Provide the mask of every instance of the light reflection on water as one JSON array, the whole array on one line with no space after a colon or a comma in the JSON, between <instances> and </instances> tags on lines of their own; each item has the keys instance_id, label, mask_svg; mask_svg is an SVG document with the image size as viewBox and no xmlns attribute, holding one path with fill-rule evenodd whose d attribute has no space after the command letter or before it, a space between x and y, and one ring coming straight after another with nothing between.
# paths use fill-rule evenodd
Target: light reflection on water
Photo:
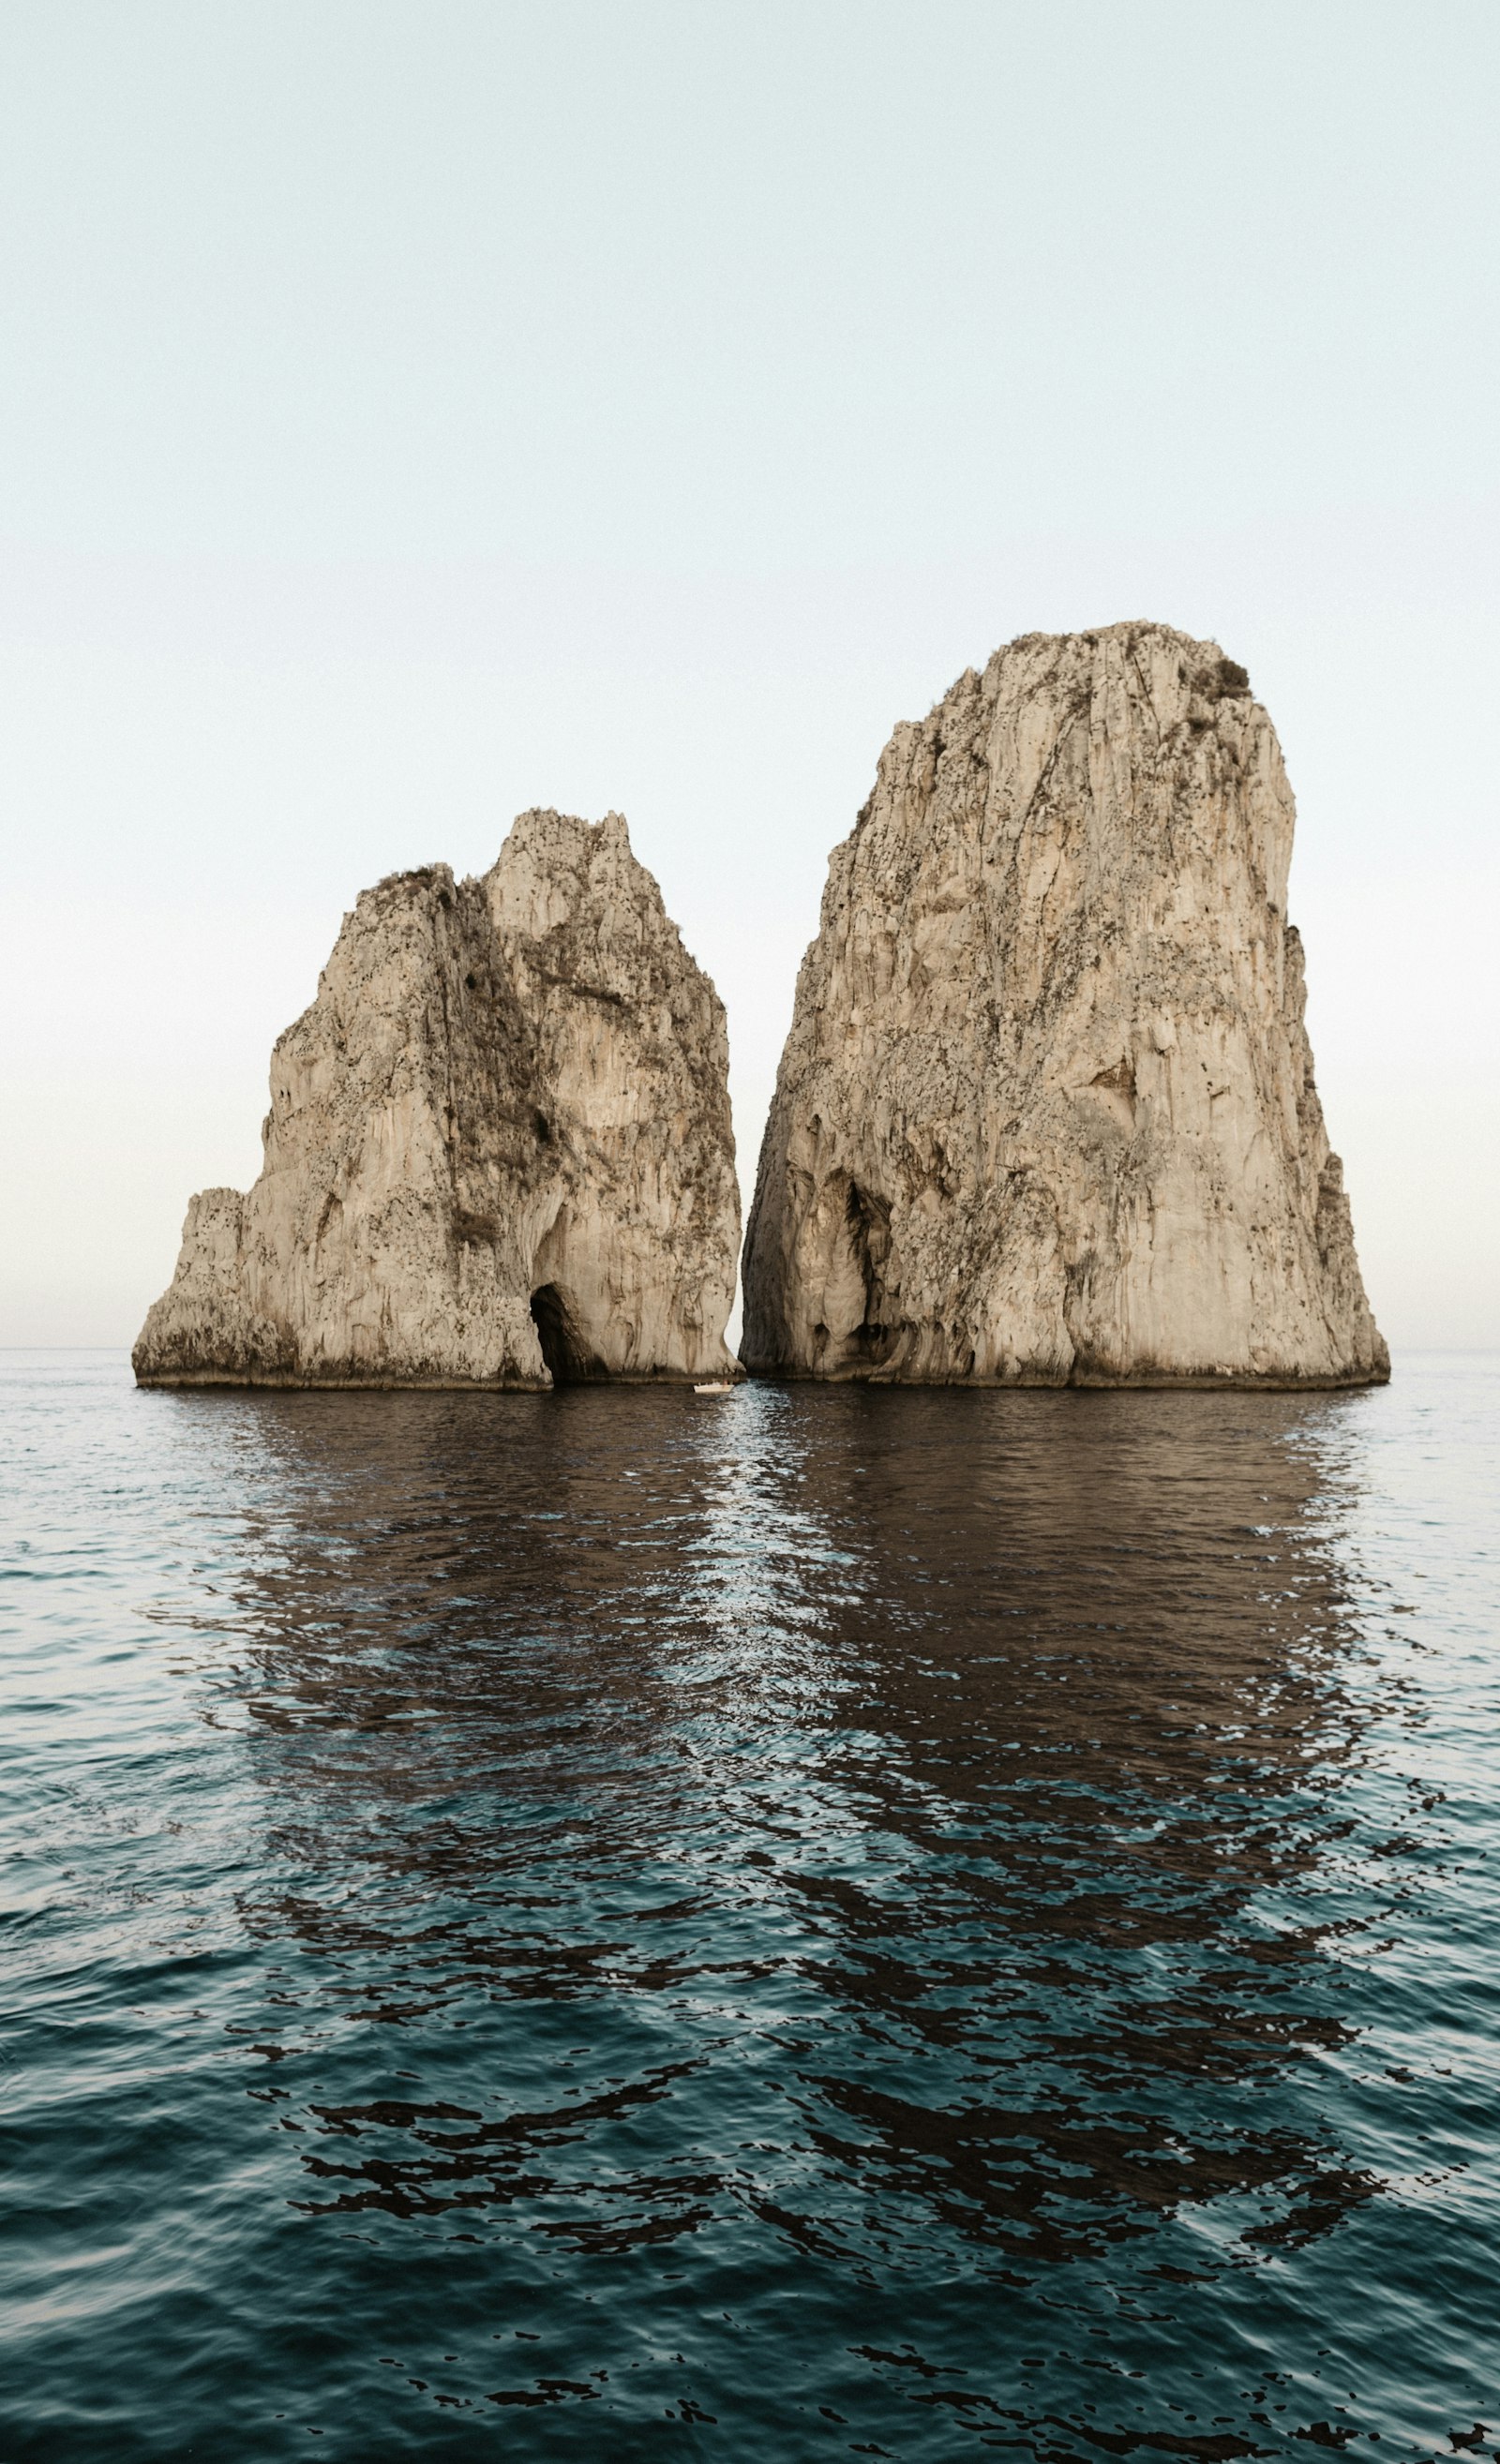
<instances>
[{"instance_id":1,"label":"light reflection on water","mask_svg":"<svg viewBox=\"0 0 1500 2464\"><path fill-rule=\"evenodd\" d=\"M135 1395L119 1360L11 1355L3 1394L11 1506L7 1820L12 1851L7 2288L18 2303L0 2411L16 2456L418 2454L763 2457L1292 2453L1379 2434L1384 2455L1429 2454L1499 2417L1487 2239L1499 2222L1492 1917L1495 1364L1408 1362L1387 1393L1343 1397L744 1390L718 1400L631 1389L540 1397Z\"/></svg>"}]
</instances>

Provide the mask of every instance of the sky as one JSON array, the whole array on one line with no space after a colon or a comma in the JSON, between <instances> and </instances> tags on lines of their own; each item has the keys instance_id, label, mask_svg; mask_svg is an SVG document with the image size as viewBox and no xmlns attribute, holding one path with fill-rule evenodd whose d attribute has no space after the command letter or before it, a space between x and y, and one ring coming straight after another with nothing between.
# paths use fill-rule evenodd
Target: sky
<instances>
[{"instance_id":1,"label":"sky","mask_svg":"<svg viewBox=\"0 0 1500 2464\"><path fill-rule=\"evenodd\" d=\"M1500 653L1500 11L1491 0L607 0L8 1L0 15L0 1343L127 1344L171 1271L188 1193L255 1177L271 1043L302 1007L360 888L433 858L483 870L519 809L618 810L729 1012L737 1133L745 1193L830 849L853 824L887 737L1014 634L1157 617L1242 660L1279 729L1300 809L1290 911L1305 935L1317 1073L1377 1317L1395 1345L1500 1345L1500 988L1494 727Z\"/></svg>"}]
</instances>

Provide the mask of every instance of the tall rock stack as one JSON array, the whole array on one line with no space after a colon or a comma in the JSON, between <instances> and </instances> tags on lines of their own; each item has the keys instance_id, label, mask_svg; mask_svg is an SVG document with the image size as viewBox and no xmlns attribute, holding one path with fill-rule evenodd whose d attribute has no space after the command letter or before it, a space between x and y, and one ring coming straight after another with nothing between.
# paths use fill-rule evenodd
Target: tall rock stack
<instances>
[{"instance_id":1,"label":"tall rock stack","mask_svg":"<svg viewBox=\"0 0 1500 2464\"><path fill-rule=\"evenodd\" d=\"M722 1005L667 917L657 884L634 858L619 815L596 825L539 811L522 815L485 881L457 881L443 865L391 877L362 895L344 924L314 1002L275 1045L262 1174L249 1194L210 1189L190 1201L175 1280L149 1312L132 1359L142 1384L542 1387L566 1378L690 1379L734 1370L722 1337L734 1294L739 1221Z\"/></svg>"},{"instance_id":2,"label":"tall rock stack","mask_svg":"<svg viewBox=\"0 0 1500 2464\"><path fill-rule=\"evenodd\" d=\"M818 937L807 951L762 1150L744 1263L746 1366L766 1374L916 1382L1338 1386L1383 1380L1390 1363L1363 1294L1338 1158L1330 1152L1304 1024L1302 947L1285 913L1294 810L1274 731L1244 673L1214 646L1141 622L1067 637L1025 636L960 678L924 723L898 726L853 833L832 854Z\"/></svg>"}]
</instances>

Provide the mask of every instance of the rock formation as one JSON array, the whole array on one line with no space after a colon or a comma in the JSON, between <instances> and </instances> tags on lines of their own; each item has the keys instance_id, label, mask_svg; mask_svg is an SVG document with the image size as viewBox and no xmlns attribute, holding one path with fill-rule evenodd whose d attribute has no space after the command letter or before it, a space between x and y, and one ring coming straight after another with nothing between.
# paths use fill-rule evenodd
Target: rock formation
<instances>
[{"instance_id":1,"label":"rock formation","mask_svg":"<svg viewBox=\"0 0 1500 2464\"><path fill-rule=\"evenodd\" d=\"M150 1311L132 1358L141 1383L543 1387L560 1378L688 1379L734 1372L722 1338L735 1289L739 1223L722 1004L667 917L657 884L633 856L622 817L596 825L537 810L519 817L488 876L458 882L444 865L392 876L361 896L342 928L312 1005L276 1044L262 1174L249 1194L210 1189L190 1201L175 1280Z\"/></svg>"},{"instance_id":2,"label":"rock formation","mask_svg":"<svg viewBox=\"0 0 1500 2464\"><path fill-rule=\"evenodd\" d=\"M1142 622L1068 637L1025 636L963 675L923 724L897 727L852 835L832 853L818 938L807 951L763 1144L745 1255L745 1364L765 1374L921 1382L1335 1385L1383 1380L1390 1364L1363 1294L1338 1158L1330 1152L1305 1032L1302 947L1285 913L1294 807L1270 719L1218 646Z\"/></svg>"}]
</instances>

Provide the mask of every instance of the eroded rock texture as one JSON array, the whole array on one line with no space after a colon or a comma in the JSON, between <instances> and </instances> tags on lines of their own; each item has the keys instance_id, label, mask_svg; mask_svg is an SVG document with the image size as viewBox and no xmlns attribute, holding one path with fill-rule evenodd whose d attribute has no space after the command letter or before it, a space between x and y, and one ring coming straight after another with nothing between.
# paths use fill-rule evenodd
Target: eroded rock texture
<instances>
[{"instance_id":1,"label":"eroded rock texture","mask_svg":"<svg viewBox=\"0 0 1500 2464\"><path fill-rule=\"evenodd\" d=\"M460 882L442 865L390 878L363 894L344 924L313 1004L275 1045L262 1174L249 1194L210 1189L190 1201L175 1280L149 1313L132 1358L141 1382L546 1387L555 1377L694 1378L733 1369L722 1336L734 1295L739 1223L722 1004L667 917L656 882L635 860L619 815L594 825L547 811L521 815L489 875Z\"/></svg>"},{"instance_id":2,"label":"eroded rock texture","mask_svg":"<svg viewBox=\"0 0 1500 2464\"><path fill-rule=\"evenodd\" d=\"M1344 1384L1385 1378L1389 1359L1363 1295L1338 1159L1329 1149L1304 1023L1302 947L1285 913L1294 808L1274 731L1241 670L1217 649L1153 624L1063 637L1025 636L961 677L924 723L897 728L852 835L832 853L819 935L806 954L762 1150L746 1249L744 1361L764 1373L938 1382Z\"/></svg>"}]
</instances>

